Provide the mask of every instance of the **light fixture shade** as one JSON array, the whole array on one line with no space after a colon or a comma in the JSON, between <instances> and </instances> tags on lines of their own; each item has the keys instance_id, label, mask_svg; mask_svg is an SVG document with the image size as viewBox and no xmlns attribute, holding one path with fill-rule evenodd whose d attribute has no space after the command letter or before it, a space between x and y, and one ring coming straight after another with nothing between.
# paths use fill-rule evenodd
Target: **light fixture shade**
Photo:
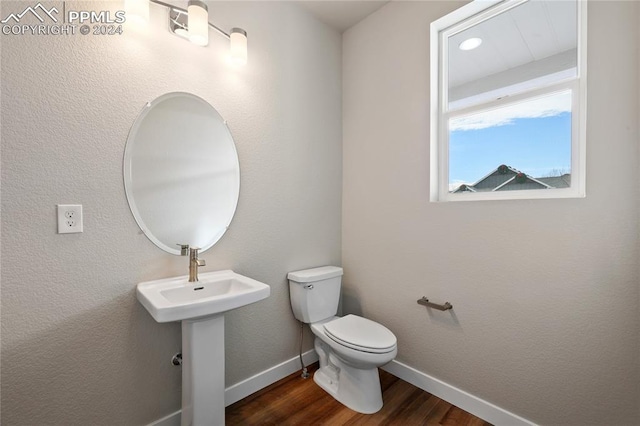
<instances>
[{"instance_id":1,"label":"light fixture shade","mask_svg":"<svg viewBox=\"0 0 640 426\"><path fill-rule=\"evenodd\" d=\"M148 22L149 18L149 0L125 0L124 4L126 20L130 22Z\"/></svg>"},{"instance_id":2,"label":"light fixture shade","mask_svg":"<svg viewBox=\"0 0 640 426\"><path fill-rule=\"evenodd\" d=\"M230 56L232 61L237 64L241 65L245 65L247 62L247 32L239 28L233 28L230 33Z\"/></svg>"},{"instance_id":3,"label":"light fixture shade","mask_svg":"<svg viewBox=\"0 0 640 426\"><path fill-rule=\"evenodd\" d=\"M209 27L208 22L208 10L207 6L204 2L197 0L190 0L188 3L188 28L189 40L195 44L202 46L206 46L208 42Z\"/></svg>"}]
</instances>

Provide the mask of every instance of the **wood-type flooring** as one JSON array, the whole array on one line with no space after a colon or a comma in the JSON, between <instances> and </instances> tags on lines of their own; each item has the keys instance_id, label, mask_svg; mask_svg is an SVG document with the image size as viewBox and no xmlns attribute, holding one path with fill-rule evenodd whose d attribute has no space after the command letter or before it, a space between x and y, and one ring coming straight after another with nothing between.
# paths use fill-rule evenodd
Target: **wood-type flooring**
<instances>
[{"instance_id":1,"label":"wood-type flooring","mask_svg":"<svg viewBox=\"0 0 640 426\"><path fill-rule=\"evenodd\" d=\"M331 426L354 425L395 425L410 426L414 425L477 426L491 426L490 424L453 405L418 388L382 370L379 369L384 406L379 412L369 415L358 413L340 404L314 382L312 378L302 379L299 372L291 375L250 396L226 408L226 425L240 425L244 426L259 425L289 426L298 425L311 426L322 425ZM308 368L311 376L319 366L316 362Z\"/></svg>"}]
</instances>

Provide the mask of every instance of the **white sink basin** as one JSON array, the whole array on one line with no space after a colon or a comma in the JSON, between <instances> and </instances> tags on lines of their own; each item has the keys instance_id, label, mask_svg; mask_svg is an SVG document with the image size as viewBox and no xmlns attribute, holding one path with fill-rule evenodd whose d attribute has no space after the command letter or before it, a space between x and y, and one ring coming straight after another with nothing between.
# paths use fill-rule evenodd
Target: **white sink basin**
<instances>
[{"instance_id":1,"label":"white sink basin","mask_svg":"<svg viewBox=\"0 0 640 426\"><path fill-rule=\"evenodd\" d=\"M149 312L158 323L187 320L222 314L227 311L253 303L266 298L270 295L270 287L263 283L241 275L229 270L201 273L197 282L188 282L188 276L142 282L137 285L137 297L139 301Z\"/></svg>"}]
</instances>

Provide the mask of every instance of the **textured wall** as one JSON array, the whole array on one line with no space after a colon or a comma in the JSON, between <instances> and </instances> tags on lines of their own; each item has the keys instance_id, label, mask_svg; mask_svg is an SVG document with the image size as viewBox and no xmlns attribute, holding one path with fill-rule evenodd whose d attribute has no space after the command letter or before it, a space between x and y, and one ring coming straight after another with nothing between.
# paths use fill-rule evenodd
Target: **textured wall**
<instances>
[{"instance_id":1,"label":"textured wall","mask_svg":"<svg viewBox=\"0 0 640 426\"><path fill-rule=\"evenodd\" d=\"M203 256L207 263L204 272L229 268L272 285L270 298L226 315L227 386L297 355L299 330L290 310L286 272L324 264L341 264L341 37L294 4L283 2L210 2L211 20L223 28L242 27L249 33L249 64L238 71L227 65L224 56L229 42L212 32L209 48L197 47L166 32L166 9L152 5L152 25L147 28L127 28L123 36L1 36L2 196L2 425L143 425L180 408L180 369L170 366L170 357L180 350L180 324L157 324L135 299L136 282L187 274L187 259L167 254L154 246L139 231L127 205L122 180L122 158L128 131L145 102L169 91L189 91L209 101L229 121L241 162L241 190L238 208L229 232ZM55 204L80 203L84 208L84 234L56 235ZM66 2L67 10L116 10L122 3ZM21 11L29 3L2 1L0 16Z\"/></svg>"},{"instance_id":2,"label":"textured wall","mask_svg":"<svg viewBox=\"0 0 640 426\"><path fill-rule=\"evenodd\" d=\"M452 203L429 203L429 23L462 4L451 2L392 2L343 34L343 265L345 269L345 309L360 312L388 326L399 338L398 360L526 418L542 424L638 424L640 311L639 301L638 98L639 2L595 2L589 2L589 57L587 169L587 198L581 199ZM423 294L439 302L449 301L455 306L452 312L429 311L415 303Z\"/></svg>"}]
</instances>

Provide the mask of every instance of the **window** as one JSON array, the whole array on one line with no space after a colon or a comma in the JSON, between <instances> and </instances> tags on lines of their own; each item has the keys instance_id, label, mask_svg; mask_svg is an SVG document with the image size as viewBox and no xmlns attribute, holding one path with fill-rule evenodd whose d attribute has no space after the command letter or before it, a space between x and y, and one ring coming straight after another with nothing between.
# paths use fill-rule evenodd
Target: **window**
<instances>
[{"instance_id":1,"label":"window","mask_svg":"<svg viewBox=\"0 0 640 426\"><path fill-rule=\"evenodd\" d=\"M448 201L580 197L585 196L586 36L586 3L575 0L530 0L480 1L476 0L431 24L431 201Z\"/></svg>"}]
</instances>

